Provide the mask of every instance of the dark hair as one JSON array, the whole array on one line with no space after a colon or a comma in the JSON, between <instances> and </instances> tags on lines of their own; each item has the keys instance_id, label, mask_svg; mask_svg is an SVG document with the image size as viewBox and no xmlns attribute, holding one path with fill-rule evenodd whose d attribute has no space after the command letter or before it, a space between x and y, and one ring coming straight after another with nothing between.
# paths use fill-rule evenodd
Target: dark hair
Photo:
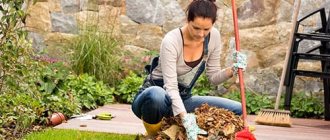
<instances>
[{"instance_id":1,"label":"dark hair","mask_svg":"<svg viewBox=\"0 0 330 140\"><path fill-rule=\"evenodd\" d=\"M187 15L187 20L189 21L193 21L196 17L211 18L213 24L216 21L217 17L217 10L218 8L214 2L217 0L193 0L189 5L186 11Z\"/></svg>"}]
</instances>

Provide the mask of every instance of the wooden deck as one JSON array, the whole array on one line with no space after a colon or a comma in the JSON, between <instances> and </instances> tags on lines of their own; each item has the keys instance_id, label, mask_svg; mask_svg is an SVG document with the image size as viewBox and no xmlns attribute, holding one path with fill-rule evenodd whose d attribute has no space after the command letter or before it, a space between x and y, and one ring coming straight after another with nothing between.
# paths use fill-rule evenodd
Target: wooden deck
<instances>
[{"instance_id":1,"label":"wooden deck","mask_svg":"<svg viewBox=\"0 0 330 140\"><path fill-rule=\"evenodd\" d=\"M87 114L94 115L103 112L109 112L116 117L109 121L103 120L82 120L77 118L68 120L68 121L57 126L54 128L63 129L72 129L92 131L100 132L104 132L126 134L143 134L145 131L143 126L140 120L133 114L131 110L130 105L118 104L111 105L107 105L87 113ZM261 125L256 125L253 120L255 116L248 116L249 125L255 125L257 129L254 132L255 137L259 140L330 140L330 121L319 120L305 119L292 119L293 123L292 127L281 127Z\"/></svg>"}]
</instances>

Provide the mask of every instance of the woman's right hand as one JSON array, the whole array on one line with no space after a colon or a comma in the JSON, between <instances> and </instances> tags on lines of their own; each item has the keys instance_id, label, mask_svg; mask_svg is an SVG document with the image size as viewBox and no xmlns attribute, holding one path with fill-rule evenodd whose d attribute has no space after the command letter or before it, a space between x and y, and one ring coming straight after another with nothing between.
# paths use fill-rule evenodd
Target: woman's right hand
<instances>
[{"instance_id":1,"label":"woman's right hand","mask_svg":"<svg viewBox=\"0 0 330 140\"><path fill-rule=\"evenodd\" d=\"M191 113L187 113L189 114L180 114L182 118L182 122L184 127L186 131L187 139L190 140L197 140L197 136L198 134L202 134L206 135L208 133L202 129L199 128L196 122L196 116L193 114Z\"/></svg>"}]
</instances>

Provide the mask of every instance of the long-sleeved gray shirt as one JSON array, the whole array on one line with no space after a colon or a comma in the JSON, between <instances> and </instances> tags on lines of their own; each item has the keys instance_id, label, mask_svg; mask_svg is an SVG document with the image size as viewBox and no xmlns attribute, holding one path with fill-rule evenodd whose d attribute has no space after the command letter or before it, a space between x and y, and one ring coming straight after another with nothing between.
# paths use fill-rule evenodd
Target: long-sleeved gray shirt
<instances>
[{"instance_id":1,"label":"long-sleeved gray shirt","mask_svg":"<svg viewBox=\"0 0 330 140\"><path fill-rule=\"evenodd\" d=\"M178 84L178 77L187 73L193 69L185 63L183 55L183 42L181 34L179 29L174 29L166 34L162 41L160 51L159 65L155 68L152 74L153 79L164 79L164 88L170 97L172 101L172 105L173 113L175 116L181 113L186 113L184 105L179 93ZM206 74L209 80L212 84L217 85L231 77L226 74L225 70L221 70L220 66L221 40L219 31L215 28L212 28L210 32L210 38L208 48L208 56L206 60Z\"/></svg>"}]
</instances>

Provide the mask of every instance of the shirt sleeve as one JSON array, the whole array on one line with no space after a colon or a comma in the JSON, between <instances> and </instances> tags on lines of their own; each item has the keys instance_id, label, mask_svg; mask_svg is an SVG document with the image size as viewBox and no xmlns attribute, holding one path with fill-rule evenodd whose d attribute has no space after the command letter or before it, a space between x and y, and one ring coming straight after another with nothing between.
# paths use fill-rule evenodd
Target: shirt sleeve
<instances>
[{"instance_id":1,"label":"shirt sleeve","mask_svg":"<svg viewBox=\"0 0 330 140\"><path fill-rule=\"evenodd\" d=\"M213 85L217 85L221 83L230 78L231 77L227 75L225 69L222 70L220 64L220 57L222 45L221 44L221 37L219 31L215 29L214 28L212 33L211 31L211 36L209 46L209 55L206 66L206 74L209 80Z\"/></svg>"},{"instance_id":2,"label":"shirt sleeve","mask_svg":"<svg viewBox=\"0 0 330 140\"><path fill-rule=\"evenodd\" d=\"M174 41L173 37L169 36L165 36L161 43L160 54L161 67L164 81L164 89L166 90L172 101L172 108L174 116L178 115L180 113L186 113L186 110L183 103L182 99L181 99L178 87L177 75L177 69L178 51L176 45L180 45L178 43Z\"/></svg>"}]
</instances>

